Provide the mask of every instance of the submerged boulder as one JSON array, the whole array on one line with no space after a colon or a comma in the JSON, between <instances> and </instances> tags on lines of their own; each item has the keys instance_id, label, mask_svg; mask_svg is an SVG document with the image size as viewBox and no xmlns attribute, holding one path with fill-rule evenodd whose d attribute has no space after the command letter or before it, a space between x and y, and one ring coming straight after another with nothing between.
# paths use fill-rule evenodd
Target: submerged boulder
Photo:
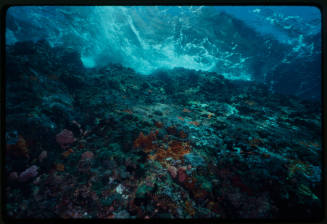
<instances>
[{"instance_id":1,"label":"submerged boulder","mask_svg":"<svg viewBox=\"0 0 327 224\"><path fill-rule=\"evenodd\" d=\"M205 160L199 155L195 153L189 153L184 155L184 161L187 163L192 165L192 167L205 166Z\"/></svg>"}]
</instances>

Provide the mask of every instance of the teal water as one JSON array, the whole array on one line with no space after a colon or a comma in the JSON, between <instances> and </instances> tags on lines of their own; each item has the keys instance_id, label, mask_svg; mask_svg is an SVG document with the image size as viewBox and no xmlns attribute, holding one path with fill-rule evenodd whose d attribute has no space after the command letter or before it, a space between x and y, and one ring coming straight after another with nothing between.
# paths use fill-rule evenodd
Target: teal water
<instances>
[{"instance_id":1,"label":"teal water","mask_svg":"<svg viewBox=\"0 0 327 224\"><path fill-rule=\"evenodd\" d=\"M6 44L12 44L16 41L46 39L53 46L63 46L77 49L81 54L81 59L85 67L91 68L104 65L110 62L119 63L146 75L160 68L168 68L181 67L192 69L218 72L231 79L256 80L253 67L257 67L256 62L262 58L263 51L269 51L280 43L285 45L283 50L268 56L277 58L273 64L288 63L287 58L291 55L302 55L302 57L311 57L320 53L320 49L315 49L315 45L319 45L319 39L313 42L310 38L321 32L320 12L317 8L296 6L290 7L251 6L247 7L238 6L196 7L141 7L47 7L14 7L9 9L7 21ZM225 13L235 20L223 19L221 13ZM256 40L252 37L248 40L250 32L255 32ZM263 68L262 75L270 69ZM249 49L243 48L246 44Z\"/></svg>"}]
</instances>

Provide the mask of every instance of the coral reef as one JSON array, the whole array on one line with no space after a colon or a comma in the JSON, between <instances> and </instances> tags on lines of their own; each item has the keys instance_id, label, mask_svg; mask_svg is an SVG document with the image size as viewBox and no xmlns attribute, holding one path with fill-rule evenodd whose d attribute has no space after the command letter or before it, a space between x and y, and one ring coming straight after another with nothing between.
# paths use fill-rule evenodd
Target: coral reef
<instances>
[{"instance_id":1,"label":"coral reef","mask_svg":"<svg viewBox=\"0 0 327 224\"><path fill-rule=\"evenodd\" d=\"M229 219L252 218L315 218L320 216L322 209L321 155L322 146L321 131L321 107L319 103L271 93L267 87L251 81L241 84L215 73L177 68L146 76L117 64L111 64L98 69L85 69L80 66L79 56L67 49L50 47L46 42L40 41L34 43L8 46L6 63L12 72L8 81L6 124L6 157L4 174L8 180L5 189L7 200L6 210L10 217L25 218L85 218L116 219L135 218L143 219L160 218L216 218ZM68 64L61 61L63 55L71 59ZM21 98L21 104L16 105L16 97ZM25 52L34 52L33 57L27 56Z\"/></svg>"}]
</instances>

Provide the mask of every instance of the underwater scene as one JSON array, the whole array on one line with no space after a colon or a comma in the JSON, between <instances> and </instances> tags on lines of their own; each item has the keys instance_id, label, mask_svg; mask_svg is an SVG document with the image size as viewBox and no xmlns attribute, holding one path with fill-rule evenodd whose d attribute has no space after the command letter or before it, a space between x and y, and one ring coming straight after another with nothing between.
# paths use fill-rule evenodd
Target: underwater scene
<instances>
[{"instance_id":1,"label":"underwater scene","mask_svg":"<svg viewBox=\"0 0 327 224\"><path fill-rule=\"evenodd\" d=\"M290 219L294 220L317 219L322 217L322 152L321 15L318 8L306 6L46 6L18 6L9 8L6 15L5 64L6 85L5 98L5 139L4 178L5 210L8 217L13 219L34 218L133 219L195 219L199 218L226 219Z\"/></svg>"}]
</instances>

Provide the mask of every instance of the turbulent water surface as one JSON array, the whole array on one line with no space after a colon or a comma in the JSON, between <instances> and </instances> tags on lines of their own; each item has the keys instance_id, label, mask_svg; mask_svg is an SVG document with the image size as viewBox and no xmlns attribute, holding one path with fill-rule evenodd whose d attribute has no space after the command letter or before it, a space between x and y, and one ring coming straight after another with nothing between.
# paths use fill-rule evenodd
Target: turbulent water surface
<instances>
[{"instance_id":1,"label":"turbulent water surface","mask_svg":"<svg viewBox=\"0 0 327 224\"><path fill-rule=\"evenodd\" d=\"M110 62L119 63L143 74L149 74L158 69L180 67L208 71L214 71L230 79L255 80L266 82L273 89L280 88L282 76L289 76L289 63L293 67L297 64L304 68L297 71L294 75L296 80L303 76L303 80L293 83L299 86L292 93L306 97L315 97L312 89L319 88L321 43L321 34L320 11L314 7L253 7L161 7L14 7L8 10L7 25L7 43L13 43L17 41L46 39L53 46L61 46L70 47L79 51L84 66L89 67L103 66ZM302 64L307 64L308 60L312 63L308 66Z\"/></svg>"},{"instance_id":2,"label":"turbulent water surface","mask_svg":"<svg viewBox=\"0 0 327 224\"><path fill-rule=\"evenodd\" d=\"M91 218L280 218L319 218L321 210L321 14L317 8L306 6L182 6L77 6L26 6L8 8L6 19L6 168L4 172L7 177L7 215L20 218L32 217Z\"/></svg>"}]
</instances>

